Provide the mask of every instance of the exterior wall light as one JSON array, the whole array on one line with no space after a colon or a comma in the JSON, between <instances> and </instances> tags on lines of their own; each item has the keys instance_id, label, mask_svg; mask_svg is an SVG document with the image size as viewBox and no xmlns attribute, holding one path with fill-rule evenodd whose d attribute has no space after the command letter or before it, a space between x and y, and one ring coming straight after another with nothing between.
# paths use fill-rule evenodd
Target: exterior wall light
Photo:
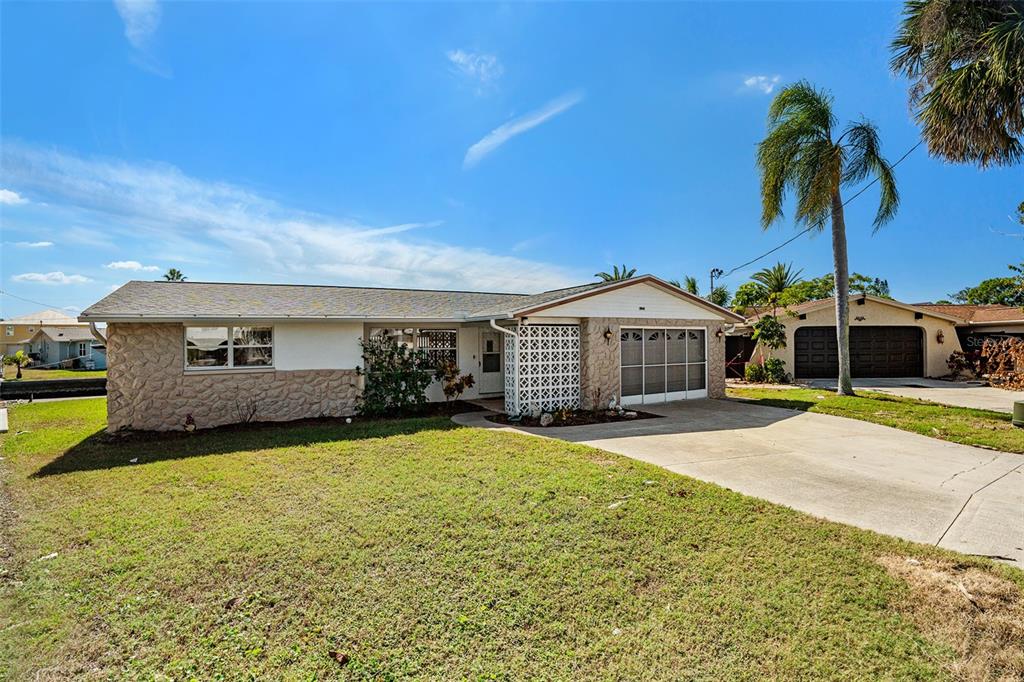
<instances>
[{"instance_id":1,"label":"exterior wall light","mask_svg":"<svg viewBox=\"0 0 1024 682\"><path fill-rule=\"evenodd\" d=\"M716 329L715 334L716 338L720 340L724 336L724 332L722 328L718 327L720 328Z\"/></svg>"},{"instance_id":2,"label":"exterior wall light","mask_svg":"<svg viewBox=\"0 0 1024 682\"><path fill-rule=\"evenodd\" d=\"M942 330L939 330L936 335L936 340L938 344L943 344L944 342L944 334Z\"/></svg>"},{"instance_id":3,"label":"exterior wall light","mask_svg":"<svg viewBox=\"0 0 1024 682\"><path fill-rule=\"evenodd\" d=\"M603 333L603 335L606 341L606 344L609 344L613 337L613 333L609 325Z\"/></svg>"}]
</instances>

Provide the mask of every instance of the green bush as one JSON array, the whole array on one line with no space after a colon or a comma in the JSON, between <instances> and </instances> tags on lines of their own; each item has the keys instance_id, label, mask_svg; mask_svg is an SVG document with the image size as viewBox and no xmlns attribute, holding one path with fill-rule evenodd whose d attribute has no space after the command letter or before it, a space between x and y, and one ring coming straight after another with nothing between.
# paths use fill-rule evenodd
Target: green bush
<instances>
[{"instance_id":1,"label":"green bush","mask_svg":"<svg viewBox=\"0 0 1024 682\"><path fill-rule=\"evenodd\" d=\"M775 358L768 358L763 365L764 379L764 383L779 384L789 383L789 377L785 370L785 363L781 359Z\"/></svg>"},{"instance_id":2,"label":"green bush","mask_svg":"<svg viewBox=\"0 0 1024 682\"><path fill-rule=\"evenodd\" d=\"M752 383L765 383L765 371L763 365L755 362L751 362L746 364L745 371L745 380Z\"/></svg>"},{"instance_id":3,"label":"green bush","mask_svg":"<svg viewBox=\"0 0 1024 682\"><path fill-rule=\"evenodd\" d=\"M430 363L426 352L400 344L393 337L381 336L361 341L363 359L366 366L356 370L366 378L364 390L358 400L358 414L373 417L386 417L403 415L420 411L427 402L425 392L432 380L434 367Z\"/></svg>"}]
</instances>

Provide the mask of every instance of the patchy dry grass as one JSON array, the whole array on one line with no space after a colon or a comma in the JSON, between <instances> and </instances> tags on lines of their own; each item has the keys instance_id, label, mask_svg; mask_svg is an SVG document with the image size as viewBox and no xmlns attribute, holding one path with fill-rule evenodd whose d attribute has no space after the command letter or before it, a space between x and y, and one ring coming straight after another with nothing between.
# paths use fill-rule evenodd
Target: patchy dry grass
<instances>
[{"instance_id":1,"label":"patchy dry grass","mask_svg":"<svg viewBox=\"0 0 1024 682\"><path fill-rule=\"evenodd\" d=\"M985 447L1006 452L1024 453L1024 430L1013 427L1010 414L986 410L942 405L927 401L866 391L858 391L856 396L838 396L829 390L817 388L806 389L734 388L727 389L728 396L760 404L858 419L961 444Z\"/></svg>"},{"instance_id":2,"label":"patchy dry grass","mask_svg":"<svg viewBox=\"0 0 1024 682\"><path fill-rule=\"evenodd\" d=\"M1024 680L1024 603L1020 586L1005 578L974 566L961 564L952 560L931 558L921 560L899 556L884 556L879 561L893 575L909 584L909 592L898 604L926 634L953 647L957 655L943 664L943 670L956 680Z\"/></svg>"},{"instance_id":3,"label":"patchy dry grass","mask_svg":"<svg viewBox=\"0 0 1024 682\"><path fill-rule=\"evenodd\" d=\"M16 406L11 412L12 432L3 438L0 471L13 510L5 577L0 586L0 678L150 679L164 675L177 679L652 679L929 679L960 676L997 639L990 621L962 619L956 629L935 628L929 599L906 576L889 572L878 557L911 557L926 566L953 564L974 575L1012 582L1002 601L1019 610L1020 571L828 522L585 446L500 432L455 428L445 419L250 427L163 438L119 439L101 435L106 403L95 399ZM993 674L1013 673L1014 655L1006 653ZM964 584L976 599L989 599L973 577ZM977 642L962 650L958 643L965 635Z\"/></svg>"}]
</instances>

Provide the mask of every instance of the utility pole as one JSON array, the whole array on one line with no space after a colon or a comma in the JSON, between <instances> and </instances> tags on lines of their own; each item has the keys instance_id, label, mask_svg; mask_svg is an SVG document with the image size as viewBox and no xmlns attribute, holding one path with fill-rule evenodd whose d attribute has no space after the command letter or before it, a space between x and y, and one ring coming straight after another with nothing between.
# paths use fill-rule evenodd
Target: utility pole
<instances>
[{"instance_id":1,"label":"utility pole","mask_svg":"<svg viewBox=\"0 0 1024 682\"><path fill-rule=\"evenodd\" d=\"M722 269L716 267L711 269L710 274L710 289L708 293L709 300L714 291L715 287L715 279L721 277L724 273Z\"/></svg>"}]
</instances>

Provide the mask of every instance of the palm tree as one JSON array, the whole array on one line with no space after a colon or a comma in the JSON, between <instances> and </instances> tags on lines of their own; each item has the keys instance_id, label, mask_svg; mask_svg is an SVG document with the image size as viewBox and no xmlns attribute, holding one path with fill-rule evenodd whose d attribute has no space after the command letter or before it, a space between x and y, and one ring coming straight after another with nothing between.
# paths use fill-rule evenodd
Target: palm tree
<instances>
[{"instance_id":1,"label":"palm tree","mask_svg":"<svg viewBox=\"0 0 1024 682\"><path fill-rule=\"evenodd\" d=\"M727 307L731 299L731 293L728 288L723 285L721 285L714 288L707 298L710 302L721 307Z\"/></svg>"},{"instance_id":2,"label":"palm tree","mask_svg":"<svg viewBox=\"0 0 1024 682\"><path fill-rule=\"evenodd\" d=\"M166 281L175 282L179 282L184 281L188 278L185 277L181 271L175 268L170 268L163 276Z\"/></svg>"},{"instance_id":3,"label":"palm tree","mask_svg":"<svg viewBox=\"0 0 1024 682\"><path fill-rule=\"evenodd\" d=\"M796 223L821 231L827 218L831 219L834 268L839 371L838 390L839 395L852 395L849 348L849 277L845 220L841 188L874 176L880 186L880 200L874 223L875 231L894 217L898 207L899 198L891 165L882 156L877 128L866 120L849 123L839 137L834 137L836 119L832 111L833 97L826 91L816 89L805 80L782 89L769 108L767 136L758 146L757 161L761 174L762 226L766 229L783 215L782 207L787 191L792 190L796 196Z\"/></svg>"},{"instance_id":4,"label":"palm tree","mask_svg":"<svg viewBox=\"0 0 1024 682\"><path fill-rule=\"evenodd\" d=\"M778 261L775 265L761 270L751 276L752 280L757 283L764 289L766 296L770 300L776 300L787 289L802 281L802 269L794 272L792 263L786 264Z\"/></svg>"},{"instance_id":5,"label":"palm tree","mask_svg":"<svg viewBox=\"0 0 1024 682\"><path fill-rule=\"evenodd\" d=\"M682 282L676 279L671 279L667 281L674 286L682 289L693 295L700 295L698 281L694 276L685 275Z\"/></svg>"},{"instance_id":6,"label":"palm tree","mask_svg":"<svg viewBox=\"0 0 1024 682\"><path fill-rule=\"evenodd\" d=\"M1020 0L908 0L900 30L892 45L891 69L912 80L909 98L930 153L949 161L977 163L981 167L992 165L1011 165L1020 161L1024 152L1021 139L1024 134L1024 1Z\"/></svg>"},{"instance_id":7,"label":"palm tree","mask_svg":"<svg viewBox=\"0 0 1024 682\"><path fill-rule=\"evenodd\" d=\"M613 267L613 273L599 272L593 275L605 282L611 282L627 280L635 276L636 272L636 268L627 268L623 263L621 271L617 265Z\"/></svg>"}]
</instances>

